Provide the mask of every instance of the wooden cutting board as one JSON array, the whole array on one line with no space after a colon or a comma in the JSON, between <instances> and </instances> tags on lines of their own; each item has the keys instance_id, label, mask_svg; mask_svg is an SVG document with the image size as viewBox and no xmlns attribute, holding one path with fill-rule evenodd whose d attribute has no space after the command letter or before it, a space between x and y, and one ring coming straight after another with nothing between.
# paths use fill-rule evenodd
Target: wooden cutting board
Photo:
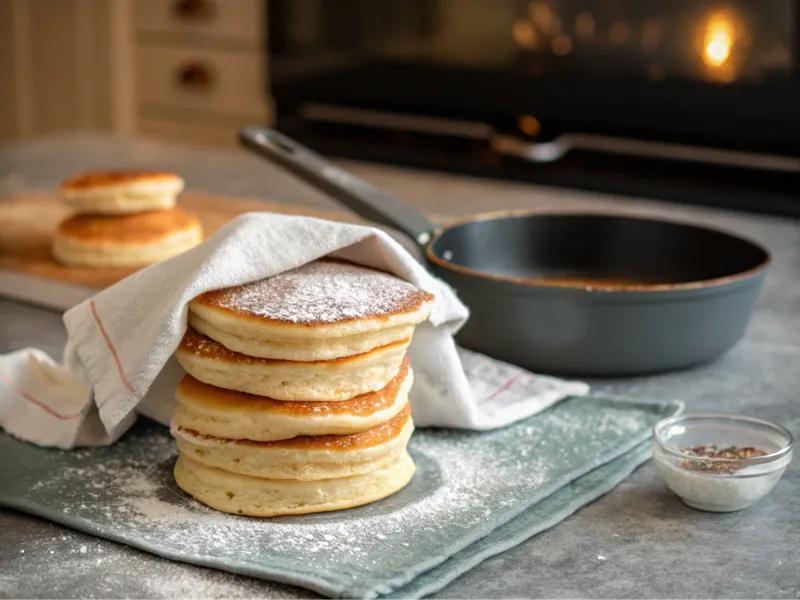
<instances>
[{"instance_id":1,"label":"wooden cutting board","mask_svg":"<svg viewBox=\"0 0 800 600\"><path fill-rule=\"evenodd\" d=\"M51 240L58 223L70 214L70 209L58 196L56 192L47 191L24 194L0 199L0 280L0 292L15 298L58 308L67 308L75 304L75 300L116 283L134 271L129 268L79 268L62 266L53 259L51 251ZM197 215L203 223L205 235L209 236L230 220L243 213L262 211L311 216L341 221L359 222L358 218L345 212L320 210L293 206L250 198L227 197L186 190L179 198L179 205ZM64 284L60 287L49 285L42 287L43 283ZM59 289L64 297L48 298L53 294L59 295Z\"/></svg>"}]
</instances>

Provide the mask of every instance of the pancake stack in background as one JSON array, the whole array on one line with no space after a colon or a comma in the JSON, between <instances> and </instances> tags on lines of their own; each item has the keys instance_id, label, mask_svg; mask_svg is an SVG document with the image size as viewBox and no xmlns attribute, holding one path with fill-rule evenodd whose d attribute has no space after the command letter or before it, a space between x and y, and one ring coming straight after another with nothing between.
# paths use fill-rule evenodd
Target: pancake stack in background
<instances>
[{"instance_id":1,"label":"pancake stack in background","mask_svg":"<svg viewBox=\"0 0 800 600\"><path fill-rule=\"evenodd\" d=\"M323 259L256 283L205 293L189 303L189 327L175 356L188 373L178 385L172 430L181 452L174 471L178 485L199 501L224 512L257 516L313 513L348 508L381 499L403 488L411 479L416 468L405 448L413 430L408 396L414 377L405 355L416 325L428 318L434 297L395 276L342 261Z\"/></svg>"},{"instance_id":2,"label":"pancake stack in background","mask_svg":"<svg viewBox=\"0 0 800 600\"><path fill-rule=\"evenodd\" d=\"M92 267L141 267L170 258L199 244L203 238L202 227L197 217L175 206L177 198L184 188L184 181L175 174L163 172L125 171L104 171L80 174L64 182L61 187L62 198L74 209L74 214L60 223L53 240L53 254L57 261L67 266Z\"/></svg>"}]
</instances>

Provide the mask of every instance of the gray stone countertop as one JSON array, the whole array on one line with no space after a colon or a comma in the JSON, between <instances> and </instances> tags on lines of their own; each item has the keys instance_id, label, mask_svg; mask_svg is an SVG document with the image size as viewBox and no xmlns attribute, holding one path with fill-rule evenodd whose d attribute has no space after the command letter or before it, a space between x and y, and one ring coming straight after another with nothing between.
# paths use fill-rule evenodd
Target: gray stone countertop
<instances>
[{"instance_id":1,"label":"gray stone countertop","mask_svg":"<svg viewBox=\"0 0 800 600\"><path fill-rule=\"evenodd\" d=\"M800 468L795 461L773 493L754 507L734 514L708 514L687 509L659 480L651 463L643 466L617 488L552 529L479 565L442 590L437 597L655 597L800 598ZM590 381L594 389L645 398L685 400L688 412L737 412L781 422L800 438L800 223L791 220L674 205L341 161L347 169L430 213L453 217L500 209L586 210L659 216L708 224L735 231L764 243L775 255L756 313L742 342L718 361L686 372L628 379ZM309 597L307 591L173 562L15 512L0 510L0 597L40 597L169 598L190 597ZM86 134L61 136L0 146L0 196L37 188L51 188L79 169L130 167L174 170L184 176L190 188L314 206L333 206L325 198L242 151L193 148ZM0 300L0 353L34 345L58 357L66 337L58 314Z\"/></svg>"}]
</instances>

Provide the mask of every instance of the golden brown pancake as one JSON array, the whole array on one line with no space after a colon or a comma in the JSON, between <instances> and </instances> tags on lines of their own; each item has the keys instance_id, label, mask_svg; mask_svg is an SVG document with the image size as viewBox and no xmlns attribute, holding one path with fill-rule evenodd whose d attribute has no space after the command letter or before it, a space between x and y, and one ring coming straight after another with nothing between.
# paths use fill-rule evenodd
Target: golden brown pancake
<instances>
[{"instance_id":1,"label":"golden brown pancake","mask_svg":"<svg viewBox=\"0 0 800 600\"><path fill-rule=\"evenodd\" d=\"M202 227L199 220L192 214L180 209L171 209L163 211L151 211L127 215L99 215L79 214L65 220L58 226L54 239L53 249L56 259L65 264L75 266L140 266L167 259L202 242Z\"/></svg>"},{"instance_id":2,"label":"golden brown pancake","mask_svg":"<svg viewBox=\"0 0 800 600\"><path fill-rule=\"evenodd\" d=\"M192 308L206 308L230 314L250 321L287 324L305 327L343 323L371 317L387 319L392 316L418 311L425 303L434 300L432 295L393 275L344 261L329 259L321 259L275 276L249 284L204 293L191 301Z\"/></svg>"},{"instance_id":3,"label":"golden brown pancake","mask_svg":"<svg viewBox=\"0 0 800 600\"><path fill-rule=\"evenodd\" d=\"M268 441L287 439L302 435L339 435L357 433L379 425L391 419L402 410L408 400L408 393L413 382L413 375L406 359L397 376L380 390L360 395L350 400L309 402L295 401L284 401L223 389L203 383L189 375L185 376L176 390L176 406L173 419L174 425L220 438Z\"/></svg>"},{"instance_id":4,"label":"golden brown pancake","mask_svg":"<svg viewBox=\"0 0 800 600\"><path fill-rule=\"evenodd\" d=\"M291 415L308 415L317 416L337 414L368 416L391 406L410 369L407 357L404 357L398 374L383 388L377 391L366 393L344 401L283 401L232 390L228 390L204 383L187 374L179 383L177 390L179 394L192 397L194 402L201 403L209 408L240 409L249 409L274 413L283 413Z\"/></svg>"},{"instance_id":5,"label":"golden brown pancake","mask_svg":"<svg viewBox=\"0 0 800 600\"><path fill-rule=\"evenodd\" d=\"M82 173L64 182L61 187L61 193L66 202L70 204L76 212L91 214L129 214L143 211L171 209L175 207L177 197L184 188L184 182L180 177L172 173L155 171L129 171L102 171Z\"/></svg>"},{"instance_id":6,"label":"golden brown pancake","mask_svg":"<svg viewBox=\"0 0 800 600\"><path fill-rule=\"evenodd\" d=\"M88 190L105 189L144 183L166 183L174 185L183 185L182 180L177 174L161 171L133 170L110 170L108 171L97 171L80 173L64 181L61 186L62 192L84 192Z\"/></svg>"},{"instance_id":7,"label":"golden brown pancake","mask_svg":"<svg viewBox=\"0 0 800 600\"><path fill-rule=\"evenodd\" d=\"M250 356L232 351L209 337L201 334L189 326L180 344L180 351L190 352L207 359L212 360L232 363L274 365L280 364L295 365L298 361L271 359ZM330 360L314 361L299 361L308 366L317 365L321 368L332 365L358 361L358 357L344 357ZM394 346L406 346L411 341L407 339L391 345Z\"/></svg>"},{"instance_id":8,"label":"golden brown pancake","mask_svg":"<svg viewBox=\"0 0 800 600\"><path fill-rule=\"evenodd\" d=\"M267 442L257 442L250 440L231 440L208 435L173 424L171 430L178 443L180 454L207 466L235 473L270 479L295 479L306 480L353 476L377 469L391 462L404 452L414 430L410 406L407 401L401 412L387 422L362 432L350 435L332 435L300 436L287 440Z\"/></svg>"},{"instance_id":9,"label":"golden brown pancake","mask_svg":"<svg viewBox=\"0 0 800 600\"><path fill-rule=\"evenodd\" d=\"M324 449L334 451L344 451L359 448L365 448L383 443L398 436L411 417L411 410L410 405L407 401L401 411L389 421L362 432L346 435L304 435L282 440L263 442L243 439L235 440L226 439L201 433L187 428L178 427L178 431L184 431L194 438L221 442L225 441L240 445L264 448L306 450L304 449Z\"/></svg>"},{"instance_id":10,"label":"golden brown pancake","mask_svg":"<svg viewBox=\"0 0 800 600\"><path fill-rule=\"evenodd\" d=\"M58 226L57 235L63 238L80 242L87 245L101 246L107 244L144 244L161 241L177 233L199 229L201 225L197 217L186 211L178 208L164 211L150 211L134 214L117 216L80 214L68 218Z\"/></svg>"},{"instance_id":11,"label":"golden brown pancake","mask_svg":"<svg viewBox=\"0 0 800 600\"><path fill-rule=\"evenodd\" d=\"M256 357L302 361L327 360L362 354L372 349L410 338L415 326L427 318L432 308L434 298L431 294L393 275L340 260L321 259L267 279L248 284L205 293L190 302L189 322L197 330L234 351Z\"/></svg>"},{"instance_id":12,"label":"golden brown pancake","mask_svg":"<svg viewBox=\"0 0 800 600\"><path fill-rule=\"evenodd\" d=\"M402 411L388 422L357 434L348 435L301 436L288 440L265 442L258 442L246 440L231 440L206 435L173 424L171 430L178 443L180 454L205 465L231 472L271 479L294 479L307 480L346 477L369 472L387 464L404 452L414 429L409 406L407 402Z\"/></svg>"},{"instance_id":13,"label":"golden brown pancake","mask_svg":"<svg viewBox=\"0 0 800 600\"><path fill-rule=\"evenodd\" d=\"M174 474L178 486L199 501L217 510L234 514L264 517L295 514L305 514L344 509L369 503L386 497L401 489L411 481L415 471L415 465L408 453L402 450L393 460L374 469L344 477L303 479L299 478L272 479L241 474L205 465L182 454L175 465Z\"/></svg>"},{"instance_id":14,"label":"golden brown pancake","mask_svg":"<svg viewBox=\"0 0 800 600\"><path fill-rule=\"evenodd\" d=\"M278 400L301 401L337 401L348 400L365 393L377 391L385 387L400 371L410 339L406 339L354 356L330 360L304 362L268 359L249 356L229 350L219 343L189 327L186 332L176 353L177 360L190 375L203 382L220 388L245 392Z\"/></svg>"},{"instance_id":15,"label":"golden brown pancake","mask_svg":"<svg viewBox=\"0 0 800 600\"><path fill-rule=\"evenodd\" d=\"M407 357L404 357L398 374L383 388L377 391L366 393L344 401L284 401L237 391L220 388L204 383L187 374L179 383L177 390L178 394L192 397L193 402L202 404L210 409L237 409L256 410L263 412L318 416L337 414L368 416L391 406L410 369Z\"/></svg>"}]
</instances>

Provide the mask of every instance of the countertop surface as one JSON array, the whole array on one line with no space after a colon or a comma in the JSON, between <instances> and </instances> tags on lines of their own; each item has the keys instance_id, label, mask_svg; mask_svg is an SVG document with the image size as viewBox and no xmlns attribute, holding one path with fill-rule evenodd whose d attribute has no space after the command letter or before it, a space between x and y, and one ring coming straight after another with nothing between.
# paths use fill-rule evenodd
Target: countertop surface
<instances>
[{"instance_id":1,"label":"countertop surface","mask_svg":"<svg viewBox=\"0 0 800 600\"><path fill-rule=\"evenodd\" d=\"M646 464L617 488L552 529L479 565L441 591L436 597L563 597L800 598L800 467L795 461L772 494L750 509L734 514L708 514L686 508L658 479L652 464ZM707 224L737 232L765 244L774 256L760 301L744 339L720 360L689 371L649 377L590 381L595 390L646 398L684 400L688 411L740 413L778 421L800 438L800 221L635 200L341 161L347 169L428 212L450 218L503 209L584 210L658 216ZM304 590L173 562L12 511L0 510L0 597L204 598L252 597L287 598L310 596ZM0 146L0 197L32 189L51 188L78 170L120 167L166 169L181 173L190 188L330 208L331 202L257 159L240 151L192 148L148 141L75 134ZM59 314L0 299L0 353L34 345L58 357L66 338Z\"/></svg>"}]
</instances>

